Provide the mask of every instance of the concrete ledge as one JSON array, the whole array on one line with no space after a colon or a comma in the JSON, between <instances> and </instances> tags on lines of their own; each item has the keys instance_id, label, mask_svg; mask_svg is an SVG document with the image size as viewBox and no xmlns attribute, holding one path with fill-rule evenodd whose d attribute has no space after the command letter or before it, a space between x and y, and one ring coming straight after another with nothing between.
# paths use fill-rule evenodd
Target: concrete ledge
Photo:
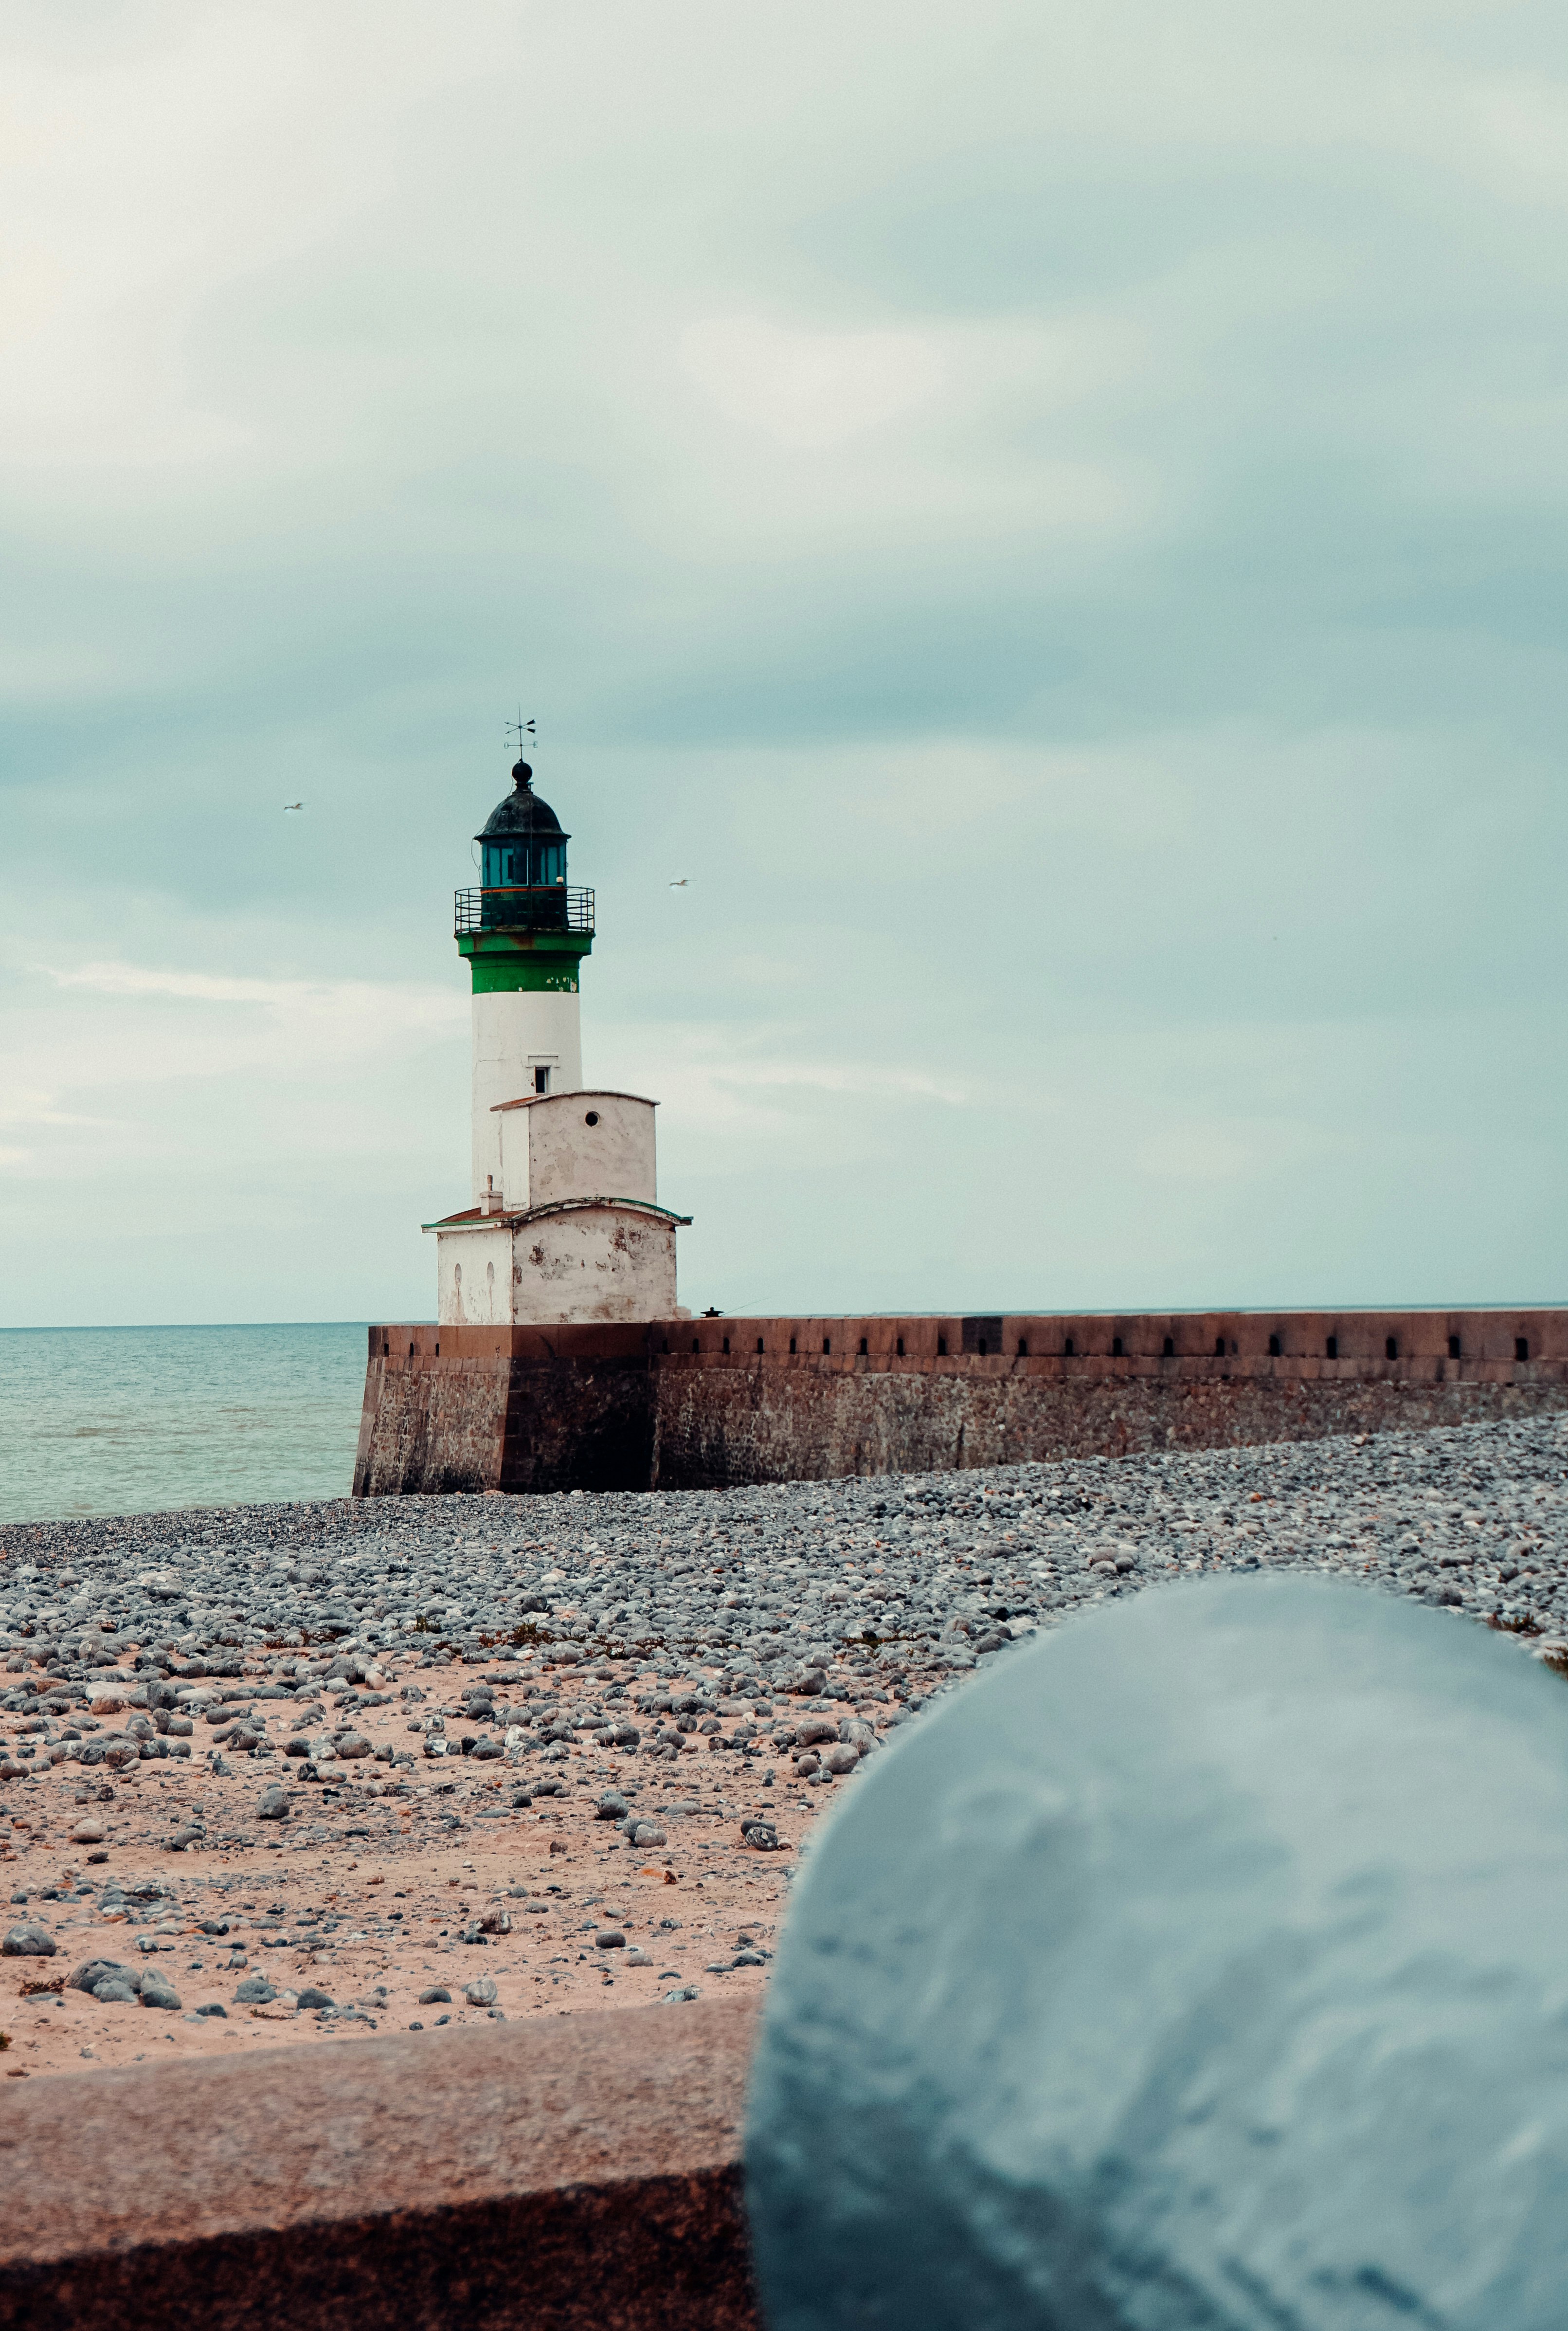
<instances>
[{"instance_id":1,"label":"concrete ledge","mask_svg":"<svg viewBox=\"0 0 1568 2331\"><path fill-rule=\"evenodd\" d=\"M0 2326L47 2331L128 2331L210 2319L230 2331L376 2331L484 2325L487 2331L756 2331L740 2189L739 2151L754 2009L737 2001L632 2010L277 2051L227 2061L155 2065L5 2088L0 2098Z\"/></svg>"}]
</instances>

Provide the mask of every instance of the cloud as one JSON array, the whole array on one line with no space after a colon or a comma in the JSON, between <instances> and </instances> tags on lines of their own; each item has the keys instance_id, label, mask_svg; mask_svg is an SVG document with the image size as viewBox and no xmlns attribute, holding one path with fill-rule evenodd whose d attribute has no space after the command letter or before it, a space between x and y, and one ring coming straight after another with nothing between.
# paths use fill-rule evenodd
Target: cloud
<instances>
[{"instance_id":1,"label":"cloud","mask_svg":"<svg viewBox=\"0 0 1568 2331\"><path fill-rule=\"evenodd\" d=\"M936 398L944 383L940 352L928 336L908 331L839 333L804 332L756 318L715 319L689 328L680 342L680 363L702 393L725 417L792 447L814 448L835 444L879 426Z\"/></svg>"},{"instance_id":2,"label":"cloud","mask_svg":"<svg viewBox=\"0 0 1568 2331\"><path fill-rule=\"evenodd\" d=\"M466 1020L461 998L448 990L356 982L325 982L231 976L104 961L62 969L46 964L38 969L59 988L115 997L160 997L196 1003L262 1005L295 1019L352 1027L357 1042L366 1023L411 1032L425 1027L448 1029Z\"/></svg>"},{"instance_id":3,"label":"cloud","mask_svg":"<svg viewBox=\"0 0 1568 2331\"><path fill-rule=\"evenodd\" d=\"M50 1096L43 1090L29 1090L13 1086L5 1097L0 1099L0 1125L24 1125L80 1127L90 1126L95 1120L88 1117L61 1111L51 1106Z\"/></svg>"},{"instance_id":4,"label":"cloud","mask_svg":"<svg viewBox=\"0 0 1568 2331\"><path fill-rule=\"evenodd\" d=\"M501 724L521 696L539 724L538 770L600 912L582 994L588 1072L659 1094L666 1186L699 1213L683 1251L691 1292L782 1303L1362 1299L1561 1291L1564 977L1558 938L1568 661L1563 647L1568 38L1554 19L1460 1L1438 11L997 0L745 11L708 0L613 14L569 0L480 0L439 23L413 0L197 7L193 0L114 0L85 14L22 0L0 36L7 121L0 184L0 586L6 594L0 1071L10 1156L0 1281L12 1317L347 1315L429 1305L418 1224L466 1186L468 1001L449 909L509 762ZM71 1242L88 1189L99 1244Z\"/></svg>"},{"instance_id":5,"label":"cloud","mask_svg":"<svg viewBox=\"0 0 1568 2331\"><path fill-rule=\"evenodd\" d=\"M834 1147L841 1153L846 1137L844 1103L869 1110L879 1133L885 1130L889 1114L908 1107L960 1109L970 1097L961 1080L871 1060L810 1057L791 1050L799 1029L744 1028L733 1023L718 1027L666 1027L661 1032L657 1095L666 1135L684 1146L721 1141L744 1161L755 1140L798 1156L821 1145L830 1126ZM592 1031L599 1056L617 1062L614 1074L632 1074L648 1061L646 1042L637 1026L622 1023Z\"/></svg>"},{"instance_id":6,"label":"cloud","mask_svg":"<svg viewBox=\"0 0 1568 2331\"><path fill-rule=\"evenodd\" d=\"M1319 1124L1262 1123L1167 1123L1137 1143L1135 1154L1138 1170L1156 1182L1220 1184L1250 1182L1261 1171L1278 1172L1284 1166L1332 1162L1354 1175L1353 1144L1335 1141Z\"/></svg>"}]
</instances>

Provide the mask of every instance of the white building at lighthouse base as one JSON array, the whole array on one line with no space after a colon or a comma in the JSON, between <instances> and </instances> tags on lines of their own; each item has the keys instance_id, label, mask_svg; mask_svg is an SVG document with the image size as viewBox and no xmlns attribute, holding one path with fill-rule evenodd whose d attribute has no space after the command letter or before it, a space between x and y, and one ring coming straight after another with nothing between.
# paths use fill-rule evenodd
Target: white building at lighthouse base
<instances>
[{"instance_id":1,"label":"white building at lighthouse base","mask_svg":"<svg viewBox=\"0 0 1568 2331\"><path fill-rule=\"evenodd\" d=\"M676 1297L676 1231L689 1221L656 1204L655 1102L622 1093L576 1090L530 1095L492 1105L500 1175L489 1174L477 1206L424 1227L437 1238L438 1318L442 1325L527 1325L636 1322L679 1316Z\"/></svg>"}]
</instances>

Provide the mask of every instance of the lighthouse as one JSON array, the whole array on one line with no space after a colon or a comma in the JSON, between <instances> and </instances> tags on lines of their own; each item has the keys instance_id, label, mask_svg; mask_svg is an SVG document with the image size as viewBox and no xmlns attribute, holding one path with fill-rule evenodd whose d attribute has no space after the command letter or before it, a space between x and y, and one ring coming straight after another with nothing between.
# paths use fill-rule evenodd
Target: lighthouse
<instances>
[{"instance_id":1,"label":"lighthouse","mask_svg":"<svg viewBox=\"0 0 1568 2331\"><path fill-rule=\"evenodd\" d=\"M529 762L520 758L512 769L513 787L474 838L480 852L481 889L457 892L454 923L457 944L471 972L471 1188L476 1203L487 1188L500 1186L500 1135L496 1107L526 1094L544 1096L576 1090L582 1083L579 998L580 966L594 945L594 891L567 887L567 835L552 808L534 792Z\"/></svg>"},{"instance_id":2,"label":"lighthouse","mask_svg":"<svg viewBox=\"0 0 1568 2331\"><path fill-rule=\"evenodd\" d=\"M481 887L456 892L453 935L471 976L471 1205L425 1227L437 1239L438 1317L442 1325L507 1326L647 1320L677 1317L675 1231L690 1220L657 1204L654 1101L640 1096L583 1087L578 974L594 939L594 893L567 884L567 835L554 810L534 792L531 765L520 758L512 769L512 788L477 834Z\"/></svg>"}]
</instances>

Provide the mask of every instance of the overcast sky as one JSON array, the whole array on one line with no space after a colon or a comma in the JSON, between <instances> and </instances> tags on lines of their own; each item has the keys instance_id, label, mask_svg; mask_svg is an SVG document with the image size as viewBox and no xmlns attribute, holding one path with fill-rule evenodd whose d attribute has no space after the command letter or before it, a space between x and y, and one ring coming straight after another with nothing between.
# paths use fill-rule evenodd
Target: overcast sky
<instances>
[{"instance_id":1,"label":"overcast sky","mask_svg":"<svg viewBox=\"0 0 1568 2331\"><path fill-rule=\"evenodd\" d=\"M1523 1301L1568 1299L1563 1024L1568 453L1568 21L1561 8L1418 0L603 0L11 3L0 65L0 1320L18 1324L432 1317L435 1258L418 1223L467 1201L468 997L450 918L475 832L508 785L503 724L520 699L600 931L582 983L585 1080L660 1099L660 1197L683 1212L681 1297L735 1311Z\"/></svg>"}]
</instances>

